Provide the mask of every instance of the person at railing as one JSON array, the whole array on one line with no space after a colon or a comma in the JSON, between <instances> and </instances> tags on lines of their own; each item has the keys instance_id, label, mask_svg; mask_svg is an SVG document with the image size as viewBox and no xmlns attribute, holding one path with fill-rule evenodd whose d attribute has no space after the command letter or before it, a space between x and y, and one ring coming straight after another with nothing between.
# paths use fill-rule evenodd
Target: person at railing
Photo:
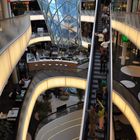
<instances>
[{"instance_id":1,"label":"person at railing","mask_svg":"<svg viewBox=\"0 0 140 140\"><path fill-rule=\"evenodd\" d=\"M103 31L99 33L95 33L95 36L99 37L98 38L98 47L100 48L102 43L106 41L108 38L108 33L109 35L108 30L106 25L103 29ZM106 43L108 43L107 41ZM107 25L108 25L108 24L107 23Z\"/></svg>"},{"instance_id":2,"label":"person at railing","mask_svg":"<svg viewBox=\"0 0 140 140\"><path fill-rule=\"evenodd\" d=\"M107 49L109 45L110 41L105 41L101 43L100 46L104 48L102 49Z\"/></svg>"},{"instance_id":3,"label":"person at railing","mask_svg":"<svg viewBox=\"0 0 140 140\"><path fill-rule=\"evenodd\" d=\"M102 102L105 108L106 111L107 109L107 104L108 94L107 87L105 85L102 89Z\"/></svg>"},{"instance_id":4,"label":"person at railing","mask_svg":"<svg viewBox=\"0 0 140 140\"><path fill-rule=\"evenodd\" d=\"M97 121L98 123L98 116L94 107L92 106L90 110L88 110L88 114L89 124L88 128L89 128L88 136L93 137L95 137L96 123Z\"/></svg>"},{"instance_id":5,"label":"person at railing","mask_svg":"<svg viewBox=\"0 0 140 140\"><path fill-rule=\"evenodd\" d=\"M36 60L40 60L39 53L40 52L36 51Z\"/></svg>"},{"instance_id":6,"label":"person at railing","mask_svg":"<svg viewBox=\"0 0 140 140\"><path fill-rule=\"evenodd\" d=\"M104 40L105 41L109 40L109 29L110 25L108 24L106 24L103 28Z\"/></svg>"},{"instance_id":7,"label":"person at railing","mask_svg":"<svg viewBox=\"0 0 140 140\"><path fill-rule=\"evenodd\" d=\"M103 24L106 24L107 23L108 15L106 13L102 13L101 17Z\"/></svg>"},{"instance_id":8,"label":"person at railing","mask_svg":"<svg viewBox=\"0 0 140 140\"><path fill-rule=\"evenodd\" d=\"M104 34L100 32L101 33L95 33L95 36L99 37L98 38L97 44L98 48L100 48L100 44L104 41Z\"/></svg>"},{"instance_id":9,"label":"person at railing","mask_svg":"<svg viewBox=\"0 0 140 140\"><path fill-rule=\"evenodd\" d=\"M104 121L105 113L105 109L102 103L98 100L97 99L99 106L98 110L99 124L99 129L105 130L104 129Z\"/></svg>"},{"instance_id":10,"label":"person at railing","mask_svg":"<svg viewBox=\"0 0 140 140\"><path fill-rule=\"evenodd\" d=\"M104 27L102 32L105 34L108 33L108 30L106 26Z\"/></svg>"}]
</instances>

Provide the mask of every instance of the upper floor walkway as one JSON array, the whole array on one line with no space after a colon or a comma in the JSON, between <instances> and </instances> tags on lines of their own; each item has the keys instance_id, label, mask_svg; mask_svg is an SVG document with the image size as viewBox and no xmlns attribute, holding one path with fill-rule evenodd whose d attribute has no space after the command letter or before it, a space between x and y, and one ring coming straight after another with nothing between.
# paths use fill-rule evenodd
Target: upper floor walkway
<instances>
[{"instance_id":1,"label":"upper floor walkway","mask_svg":"<svg viewBox=\"0 0 140 140\"><path fill-rule=\"evenodd\" d=\"M140 48L140 39L139 41L140 35L140 14L134 13L117 12L113 12L112 15L112 28L127 36L130 40L132 42L139 48ZM94 11L90 10L82 10L81 13L81 22L94 22ZM29 14L30 12L30 17L31 21L34 20L44 20L44 18L41 12L39 11L30 11ZM83 40L83 44L85 43Z\"/></svg>"}]
</instances>

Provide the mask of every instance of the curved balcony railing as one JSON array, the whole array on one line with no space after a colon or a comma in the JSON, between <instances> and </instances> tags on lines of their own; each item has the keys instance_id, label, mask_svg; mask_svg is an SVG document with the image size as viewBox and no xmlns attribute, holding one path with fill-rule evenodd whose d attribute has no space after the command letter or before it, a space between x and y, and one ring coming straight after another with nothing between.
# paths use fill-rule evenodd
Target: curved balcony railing
<instances>
[{"instance_id":1,"label":"curved balcony railing","mask_svg":"<svg viewBox=\"0 0 140 140\"><path fill-rule=\"evenodd\" d=\"M81 15L89 15L94 16L95 12L94 10L81 10Z\"/></svg>"},{"instance_id":2,"label":"curved balcony railing","mask_svg":"<svg viewBox=\"0 0 140 140\"><path fill-rule=\"evenodd\" d=\"M122 22L139 30L140 30L140 13L129 13L118 11L117 12L113 12L112 15L112 19L115 20ZM95 11L93 10L81 10L81 15L85 15L94 16ZM42 12L40 11L28 11L25 13L29 13L31 15L42 15Z\"/></svg>"},{"instance_id":3,"label":"curved balcony railing","mask_svg":"<svg viewBox=\"0 0 140 140\"><path fill-rule=\"evenodd\" d=\"M29 28L30 24L30 19L28 15L21 15L23 16L18 16L16 17L3 20L0 20L0 54L6 50L9 46L11 44L16 40Z\"/></svg>"},{"instance_id":4,"label":"curved balcony railing","mask_svg":"<svg viewBox=\"0 0 140 140\"><path fill-rule=\"evenodd\" d=\"M32 15L42 15L42 11L40 10L36 11L26 11L25 13Z\"/></svg>"},{"instance_id":5,"label":"curved balcony railing","mask_svg":"<svg viewBox=\"0 0 140 140\"><path fill-rule=\"evenodd\" d=\"M41 32L39 33L35 32L37 33L32 33L31 39L32 38L33 38L45 36L50 36L50 33L48 32Z\"/></svg>"},{"instance_id":6,"label":"curved balcony railing","mask_svg":"<svg viewBox=\"0 0 140 140\"><path fill-rule=\"evenodd\" d=\"M139 117L140 119L140 104L138 100L138 99L135 98L133 94L129 91L130 90L125 87L125 86L118 82L114 80L113 83L113 89L121 95L132 107L135 111Z\"/></svg>"},{"instance_id":7,"label":"curved balcony railing","mask_svg":"<svg viewBox=\"0 0 140 140\"><path fill-rule=\"evenodd\" d=\"M113 12L112 15L112 20L115 20L121 22L130 26L138 30L140 30L140 14L138 13L133 13L119 12Z\"/></svg>"},{"instance_id":8,"label":"curved balcony railing","mask_svg":"<svg viewBox=\"0 0 140 140\"><path fill-rule=\"evenodd\" d=\"M61 117L75 111L80 110L81 110L83 106L83 102L75 104L74 104L70 106L69 106L65 109L60 112L54 112L46 116L46 118L39 123L36 130L35 134L35 138L36 137L40 129L44 126L52 121Z\"/></svg>"}]
</instances>

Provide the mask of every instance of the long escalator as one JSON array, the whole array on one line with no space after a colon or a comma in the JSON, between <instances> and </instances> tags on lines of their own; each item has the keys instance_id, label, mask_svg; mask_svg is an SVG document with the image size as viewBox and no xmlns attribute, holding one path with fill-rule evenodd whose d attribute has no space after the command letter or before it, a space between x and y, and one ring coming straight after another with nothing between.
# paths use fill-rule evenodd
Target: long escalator
<instances>
[{"instance_id":1,"label":"long escalator","mask_svg":"<svg viewBox=\"0 0 140 140\"><path fill-rule=\"evenodd\" d=\"M107 140L111 140L112 130L112 104L111 100L112 86L112 58L111 37L110 7L111 7L107 0L103 4L101 0L97 0L96 2L95 19L93 31L93 37L91 47L92 45L90 56L87 85L85 100L83 112L82 127L81 126L80 140Z\"/></svg>"}]
</instances>

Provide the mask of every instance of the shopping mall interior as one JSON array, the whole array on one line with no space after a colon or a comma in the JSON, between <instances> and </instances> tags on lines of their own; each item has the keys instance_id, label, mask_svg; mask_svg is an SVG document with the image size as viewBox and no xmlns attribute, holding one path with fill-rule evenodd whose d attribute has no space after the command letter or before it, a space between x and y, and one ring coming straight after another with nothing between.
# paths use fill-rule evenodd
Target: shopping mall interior
<instances>
[{"instance_id":1,"label":"shopping mall interior","mask_svg":"<svg viewBox=\"0 0 140 140\"><path fill-rule=\"evenodd\" d=\"M0 140L93 140L140 140L140 0L47 0L0 0Z\"/></svg>"}]
</instances>

